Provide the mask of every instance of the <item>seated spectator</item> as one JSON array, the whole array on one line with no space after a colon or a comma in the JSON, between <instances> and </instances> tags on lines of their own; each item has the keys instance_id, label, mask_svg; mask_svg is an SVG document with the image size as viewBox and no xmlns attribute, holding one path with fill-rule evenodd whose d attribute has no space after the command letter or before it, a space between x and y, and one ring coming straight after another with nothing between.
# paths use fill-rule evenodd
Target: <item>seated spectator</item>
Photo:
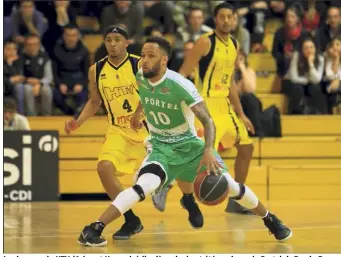
<instances>
[{"instance_id":1,"label":"seated spectator","mask_svg":"<svg viewBox=\"0 0 341 257\"><path fill-rule=\"evenodd\" d=\"M24 114L25 110L24 106L25 102L24 97L24 84L25 78L23 74L23 64L21 59L18 54L18 47L16 43L11 41L7 41L4 45L4 65L3 69L4 75L4 96L12 97L16 99L18 103L18 109L20 114Z\"/></svg>"},{"instance_id":2,"label":"seated spectator","mask_svg":"<svg viewBox=\"0 0 341 257\"><path fill-rule=\"evenodd\" d=\"M164 34L173 34L175 29L175 26L173 21L172 12L168 5L164 2L159 0L156 0L152 1L143 1L144 7L145 18L149 18L157 24L154 25L157 25L161 27Z\"/></svg>"},{"instance_id":3,"label":"seated spectator","mask_svg":"<svg viewBox=\"0 0 341 257\"><path fill-rule=\"evenodd\" d=\"M284 26L278 29L275 34L274 39L273 45L272 54L276 61L277 71L276 83L276 87L280 88L281 83L283 76L287 73L290 63L291 58L294 52L299 50L301 46L303 40L308 36L308 32L302 27L300 9L295 6L291 6L286 10L285 17L285 21Z\"/></svg>"},{"instance_id":4,"label":"seated spectator","mask_svg":"<svg viewBox=\"0 0 341 257\"><path fill-rule=\"evenodd\" d=\"M320 23L321 14L317 11L316 6L316 0L308 0L308 9L305 11L303 19L303 26L306 30L314 35Z\"/></svg>"},{"instance_id":5,"label":"seated spectator","mask_svg":"<svg viewBox=\"0 0 341 257\"><path fill-rule=\"evenodd\" d=\"M15 131L26 130L30 130L29 122L28 121L26 117L22 115L17 113L17 105L15 100L11 98L5 97L4 100L4 131L12 131L17 130Z\"/></svg>"},{"instance_id":6,"label":"seated spectator","mask_svg":"<svg viewBox=\"0 0 341 257\"><path fill-rule=\"evenodd\" d=\"M312 38L306 38L303 42L300 50L294 53L290 64L290 68L286 77L287 80L283 80L283 91L288 97L289 102L288 105L288 114L324 114L327 112L326 107L326 103L324 95L323 95L321 83L324 70L324 59L317 49ZM309 107L303 100L304 95L311 98L311 104Z\"/></svg>"},{"instance_id":7,"label":"seated spectator","mask_svg":"<svg viewBox=\"0 0 341 257\"><path fill-rule=\"evenodd\" d=\"M175 48L179 49L183 49L184 43L190 41L195 41L202 35L213 30L211 28L204 24L204 13L201 9L197 8L193 8L191 9L190 9L187 15L188 24L178 28L176 35L176 39Z\"/></svg>"},{"instance_id":8,"label":"seated spectator","mask_svg":"<svg viewBox=\"0 0 341 257\"><path fill-rule=\"evenodd\" d=\"M235 66L235 71L234 82L236 86L240 96L240 100L244 111L246 115L251 121L254 126L255 130L255 136L261 136L261 120L262 108L260 100L256 97L255 93L256 89L256 73L252 68L248 66L247 57L244 51L240 50L238 54L237 60Z\"/></svg>"},{"instance_id":9,"label":"seated spectator","mask_svg":"<svg viewBox=\"0 0 341 257\"><path fill-rule=\"evenodd\" d=\"M23 61L24 65L24 75L26 78L25 91L26 113L31 116L36 116L38 113L36 105L36 101L39 96L41 103L41 109L40 113L43 115L52 115L52 87L53 79L52 64L46 52L42 51L41 47L40 38L34 35L26 36L24 47Z\"/></svg>"},{"instance_id":10,"label":"seated spectator","mask_svg":"<svg viewBox=\"0 0 341 257\"><path fill-rule=\"evenodd\" d=\"M42 37L46 29L46 24L45 19L42 13L35 9L34 1L22 0L24 1L20 1L19 10L14 11L11 16L12 28L12 36L13 40L19 44L24 44L25 36L29 34L36 35Z\"/></svg>"},{"instance_id":11,"label":"seated spectator","mask_svg":"<svg viewBox=\"0 0 341 257\"><path fill-rule=\"evenodd\" d=\"M44 13L48 21L48 28L43 37L42 38L42 42L47 53L52 53L55 45L57 41L62 35L64 26L70 24L76 24L76 10L70 6L70 1L62 0L64 1L60 1L54 0L56 1L47 2L46 6L44 9Z\"/></svg>"},{"instance_id":12,"label":"seated spectator","mask_svg":"<svg viewBox=\"0 0 341 257\"><path fill-rule=\"evenodd\" d=\"M88 92L87 88L88 80L89 58L89 54L87 49L80 40L80 34L78 29L76 26L69 24L64 29L62 41L57 44L54 50L53 70L55 83L54 96L54 101L57 107L61 109L65 114L70 115L78 114L87 100L87 96ZM73 96L76 102L76 108L73 108L68 105L65 100L69 95Z\"/></svg>"},{"instance_id":13,"label":"seated spectator","mask_svg":"<svg viewBox=\"0 0 341 257\"><path fill-rule=\"evenodd\" d=\"M248 55L250 51L250 35L249 31L242 26L241 20L238 15L239 14L235 13L235 17L234 21L232 25L232 34L236 40L237 40L240 45L241 48L246 55Z\"/></svg>"},{"instance_id":14,"label":"seated spectator","mask_svg":"<svg viewBox=\"0 0 341 257\"><path fill-rule=\"evenodd\" d=\"M189 16L187 16L191 9L198 9L202 10L204 18L204 21L206 21L210 24L211 28L214 28L214 23L212 18L214 9L216 6L225 1L189 1L175 0L174 3L173 13L173 18L178 28L181 27L185 27L187 24L187 20L185 19Z\"/></svg>"},{"instance_id":15,"label":"seated spectator","mask_svg":"<svg viewBox=\"0 0 341 257\"><path fill-rule=\"evenodd\" d=\"M287 5L288 6L290 6L292 1L276 0L275 1L271 0L269 3L269 8L270 12L269 16L272 17L284 18Z\"/></svg>"},{"instance_id":16,"label":"seated spectator","mask_svg":"<svg viewBox=\"0 0 341 257\"><path fill-rule=\"evenodd\" d=\"M326 61L324 81L325 90L327 94L328 112L329 114L333 114L333 109L337 104L337 98L341 96L341 35L332 40L328 46L326 53Z\"/></svg>"},{"instance_id":17,"label":"seated spectator","mask_svg":"<svg viewBox=\"0 0 341 257\"><path fill-rule=\"evenodd\" d=\"M340 8L334 6L330 6L328 10L327 15L327 23L319 28L316 33L316 43L319 49L323 52L325 51L328 44L331 40L333 38L339 35L341 35L341 17Z\"/></svg>"},{"instance_id":18,"label":"seated spectator","mask_svg":"<svg viewBox=\"0 0 341 257\"><path fill-rule=\"evenodd\" d=\"M131 43L128 48L128 52L136 54L140 54L141 44L143 33L143 18L144 14L142 9L138 5L137 3L133 3L129 0L113 0L113 4L104 7L102 11L101 18L101 31L104 32L106 28L112 25L119 24L123 24L127 27L129 34L129 39Z\"/></svg>"}]
</instances>

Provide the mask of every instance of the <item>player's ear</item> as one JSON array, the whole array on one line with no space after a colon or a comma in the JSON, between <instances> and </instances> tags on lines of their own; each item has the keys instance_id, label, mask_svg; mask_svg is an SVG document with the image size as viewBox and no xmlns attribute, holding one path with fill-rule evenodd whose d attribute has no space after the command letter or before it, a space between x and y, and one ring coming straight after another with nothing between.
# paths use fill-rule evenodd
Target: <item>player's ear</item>
<instances>
[{"instance_id":1,"label":"player's ear","mask_svg":"<svg viewBox=\"0 0 341 257\"><path fill-rule=\"evenodd\" d=\"M168 61L169 59L167 55L163 55L161 59L163 65L167 66Z\"/></svg>"},{"instance_id":2,"label":"player's ear","mask_svg":"<svg viewBox=\"0 0 341 257\"><path fill-rule=\"evenodd\" d=\"M131 44L133 44L133 40L127 40L129 39L125 40L125 47L127 47Z\"/></svg>"}]
</instances>

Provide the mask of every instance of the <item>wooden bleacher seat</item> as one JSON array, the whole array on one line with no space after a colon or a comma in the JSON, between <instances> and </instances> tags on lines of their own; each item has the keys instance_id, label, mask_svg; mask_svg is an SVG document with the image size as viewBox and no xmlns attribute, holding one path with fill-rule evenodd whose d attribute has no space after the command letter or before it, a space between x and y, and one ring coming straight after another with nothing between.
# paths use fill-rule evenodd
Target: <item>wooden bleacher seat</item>
<instances>
[{"instance_id":1,"label":"wooden bleacher seat","mask_svg":"<svg viewBox=\"0 0 341 257\"><path fill-rule=\"evenodd\" d=\"M78 26L80 30L92 31L95 32L99 31L100 27L100 25L97 18L96 17L82 16L77 16L76 19L77 26Z\"/></svg>"},{"instance_id":2,"label":"wooden bleacher seat","mask_svg":"<svg viewBox=\"0 0 341 257\"><path fill-rule=\"evenodd\" d=\"M83 42L88 49L89 51L90 66L91 65L94 63L94 59L95 53L96 51L103 41L103 35L99 34L96 34L92 35L85 35L83 39Z\"/></svg>"},{"instance_id":3,"label":"wooden bleacher seat","mask_svg":"<svg viewBox=\"0 0 341 257\"><path fill-rule=\"evenodd\" d=\"M275 60L272 56L271 53L251 53L250 55L249 53L248 60L249 66L253 68L256 72L258 71L275 72L276 70L276 65Z\"/></svg>"},{"instance_id":4,"label":"wooden bleacher seat","mask_svg":"<svg viewBox=\"0 0 341 257\"><path fill-rule=\"evenodd\" d=\"M283 24L283 20L281 19L270 19L266 21L265 30L266 33L270 33L274 34Z\"/></svg>"},{"instance_id":5,"label":"wooden bleacher seat","mask_svg":"<svg viewBox=\"0 0 341 257\"><path fill-rule=\"evenodd\" d=\"M281 117L282 128L282 132L283 136L341 136L341 115L308 115L304 116L288 115Z\"/></svg>"},{"instance_id":6,"label":"wooden bleacher seat","mask_svg":"<svg viewBox=\"0 0 341 257\"><path fill-rule=\"evenodd\" d=\"M260 100L262 104L264 110L272 105L274 105L279 108L280 113L282 114L286 114L287 112L287 100L285 95L281 94L258 94L257 92L257 96Z\"/></svg>"},{"instance_id":7,"label":"wooden bleacher seat","mask_svg":"<svg viewBox=\"0 0 341 257\"><path fill-rule=\"evenodd\" d=\"M264 40L263 39L263 44L265 45L269 52L271 52L273 47L274 34L272 33L265 33Z\"/></svg>"},{"instance_id":8,"label":"wooden bleacher seat","mask_svg":"<svg viewBox=\"0 0 341 257\"><path fill-rule=\"evenodd\" d=\"M314 200L318 199L323 200L340 200L341 198L340 194L341 188L341 164L336 165L283 165L273 166L269 168L269 195L270 200Z\"/></svg>"},{"instance_id":9,"label":"wooden bleacher seat","mask_svg":"<svg viewBox=\"0 0 341 257\"><path fill-rule=\"evenodd\" d=\"M256 87L256 93L261 94L268 94L272 93L272 85L274 78L275 75L274 74L270 74L267 76L257 76Z\"/></svg>"}]
</instances>

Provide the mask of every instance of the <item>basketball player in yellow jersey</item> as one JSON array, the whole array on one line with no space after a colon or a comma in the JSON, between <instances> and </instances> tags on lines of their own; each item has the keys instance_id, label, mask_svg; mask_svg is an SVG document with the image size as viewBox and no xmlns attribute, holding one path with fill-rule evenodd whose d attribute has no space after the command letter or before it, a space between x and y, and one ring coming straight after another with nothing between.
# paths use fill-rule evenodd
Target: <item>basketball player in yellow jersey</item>
<instances>
[{"instance_id":1,"label":"basketball player in yellow jersey","mask_svg":"<svg viewBox=\"0 0 341 257\"><path fill-rule=\"evenodd\" d=\"M252 124L243 111L235 85L233 83L234 69L239 47L238 43L231 35L231 27L236 11L234 7L227 3L223 3L215 7L214 14L214 19L216 27L214 31L202 36L196 43L194 47L185 60L179 72L187 78L193 70L195 66L195 84L199 90L205 101L216 125L217 132L216 137L216 149L219 143L225 148L231 148L231 137L233 138L238 152L235 162L235 179L238 183L245 184L253 151L252 141L248 135L248 131L254 134L254 129ZM228 212L243 213L249 212L245 209L232 199L230 199L227 209Z\"/></svg>"},{"instance_id":2,"label":"basketball player in yellow jersey","mask_svg":"<svg viewBox=\"0 0 341 257\"><path fill-rule=\"evenodd\" d=\"M185 58L184 62L179 71L184 77L188 77L194 70L195 78L195 84L206 103L216 126L216 143L215 147L218 151L219 144L228 149L232 146L231 141L236 145L238 152L235 162L235 179L238 183L245 184L253 151L252 141L248 135L248 130L252 133L254 133L253 125L245 115L242 108L233 80L235 64L239 47L237 42L230 34L232 24L236 10L233 6L227 3L222 3L217 5L214 11L214 19L216 26L215 31L208 33L199 38L192 49ZM246 214L250 212L231 198L226 211L230 212ZM167 191L163 191L153 197L153 203L157 209L163 211Z\"/></svg>"},{"instance_id":3,"label":"basketball player in yellow jersey","mask_svg":"<svg viewBox=\"0 0 341 257\"><path fill-rule=\"evenodd\" d=\"M80 127L86 120L97 112L102 102L103 102L107 112L109 126L103 146L98 158L97 170L103 186L112 201L123 190L122 186L117 177L117 174L122 173L133 174L142 162L146 154L144 144L144 140L148 135L147 129L136 131L130 128L130 118L135 111L139 101L135 76L139 68L139 57L127 53L127 48L129 44L128 38L128 34L124 28L117 26L110 26L106 31L104 35L105 44L108 54L108 56L91 66L89 70L89 75L90 97L85 107L78 118L70 121L66 122L65 129L68 134L72 131ZM130 210L124 214L125 218L125 222L121 229L114 234L113 238L119 240L129 239L132 235L141 231L143 227L139 218ZM94 223L90 226L102 226L98 223Z\"/></svg>"}]
</instances>

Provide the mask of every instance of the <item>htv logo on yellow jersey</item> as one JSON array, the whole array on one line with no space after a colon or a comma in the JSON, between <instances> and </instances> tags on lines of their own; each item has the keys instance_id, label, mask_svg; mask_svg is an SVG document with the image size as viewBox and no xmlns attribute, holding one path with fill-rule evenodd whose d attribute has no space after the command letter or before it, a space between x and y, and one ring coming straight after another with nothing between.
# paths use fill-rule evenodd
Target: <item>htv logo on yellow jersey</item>
<instances>
[{"instance_id":1,"label":"htv logo on yellow jersey","mask_svg":"<svg viewBox=\"0 0 341 257\"><path fill-rule=\"evenodd\" d=\"M106 94L106 99L109 101L111 101L116 98L130 94L130 95L134 94L134 88L133 84L132 84L128 86L116 87L104 87L103 89L105 96Z\"/></svg>"}]
</instances>

